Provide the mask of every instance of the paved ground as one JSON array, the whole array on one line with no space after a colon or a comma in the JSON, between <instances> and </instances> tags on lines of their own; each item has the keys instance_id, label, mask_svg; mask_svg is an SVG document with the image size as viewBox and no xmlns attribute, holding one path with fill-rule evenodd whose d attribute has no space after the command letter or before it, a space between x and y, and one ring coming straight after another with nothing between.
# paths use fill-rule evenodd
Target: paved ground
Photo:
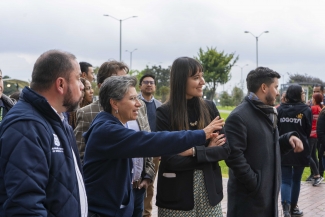
<instances>
[{"instance_id":1,"label":"paved ground","mask_svg":"<svg viewBox=\"0 0 325 217\"><path fill-rule=\"evenodd\" d=\"M300 209L304 212L304 217L325 217L325 184L324 182L318 186L317 187L313 187L311 183L312 182L301 182L301 188L299 200L298 204ZM224 177L223 181L224 191L224 198L222 201L222 208L224 216L225 217L226 217L227 205L227 183L228 179ZM157 212L158 208L154 205L153 213L152 217L158 217ZM282 211L282 209L279 201L279 216L283 216ZM152 204L155 204L155 196L154 199L154 203Z\"/></svg>"}]
</instances>

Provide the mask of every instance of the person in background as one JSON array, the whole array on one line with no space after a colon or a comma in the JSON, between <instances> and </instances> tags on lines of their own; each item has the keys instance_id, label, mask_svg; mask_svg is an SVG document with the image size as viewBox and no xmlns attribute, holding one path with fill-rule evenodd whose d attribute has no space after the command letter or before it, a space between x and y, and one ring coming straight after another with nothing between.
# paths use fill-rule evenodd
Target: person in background
<instances>
[{"instance_id":1,"label":"person in background","mask_svg":"<svg viewBox=\"0 0 325 217\"><path fill-rule=\"evenodd\" d=\"M25 87L22 91L20 100L8 113L0 125L0 216L55 216L78 217L87 217L88 213L87 199L76 142L71 128L64 120L63 112L71 112L77 108L82 96L83 85L80 81L80 68L75 56L69 53L56 50L51 50L44 53L37 59L33 69L30 87Z\"/></svg>"},{"instance_id":2,"label":"person in background","mask_svg":"<svg viewBox=\"0 0 325 217\"><path fill-rule=\"evenodd\" d=\"M3 119L11 108L13 107L16 101L14 101L4 94L3 93L4 87L3 85L2 72L0 68L0 123L1 123Z\"/></svg>"},{"instance_id":3,"label":"person in background","mask_svg":"<svg viewBox=\"0 0 325 217\"><path fill-rule=\"evenodd\" d=\"M161 102L155 99L153 95L155 93L156 89L156 85L155 76L150 74L144 74L140 79L139 86L141 91L140 96L140 97L146 105L148 121L150 126L151 131L154 132L156 131L156 109L161 106ZM159 166L160 157L154 157L153 162L155 166L154 168L156 173L152 181L149 185L147 189L147 193L145 198L144 199L144 209L143 216L145 217L149 217L151 216L152 208L152 198L154 194L154 182Z\"/></svg>"},{"instance_id":4,"label":"person in background","mask_svg":"<svg viewBox=\"0 0 325 217\"><path fill-rule=\"evenodd\" d=\"M80 62L79 65L80 65L81 73L81 77L87 80L91 83L94 81L94 72L93 67L90 63L86 62Z\"/></svg>"},{"instance_id":5,"label":"person in background","mask_svg":"<svg viewBox=\"0 0 325 217\"><path fill-rule=\"evenodd\" d=\"M322 157L320 160L320 164L321 162L325 168L325 108L324 106L319 115L317 123L317 127L316 128L318 140L321 145L320 148L319 152Z\"/></svg>"},{"instance_id":6,"label":"person in background","mask_svg":"<svg viewBox=\"0 0 325 217\"><path fill-rule=\"evenodd\" d=\"M316 154L316 151L318 142L317 135L316 126L317 128L317 122L319 114L323 107L324 107L322 103L323 99L323 96L319 93L315 93L312 97L312 104L311 109L313 117L312 122L312 128L311 132L310 137L308 140L310 147L311 152L310 165L311 174L307 179L306 181L310 181L314 180L313 186L316 186L320 184L323 179L324 178L320 176L319 169L319 163L323 163L321 157L318 161Z\"/></svg>"},{"instance_id":7,"label":"person in background","mask_svg":"<svg viewBox=\"0 0 325 217\"><path fill-rule=\"evenodd\" d=\"M317 150L316 150L318 154L317 157L319 159L318 161L319 169L318 167L320 176L324 177L324 167L322 163L322 160L323 156L321 152L321 146L325 146L325 144L321 144L319 141L317 144ZM313 88L313 94L318 93L320 93L323 97L322 105L325 105L325 99L324 90L324 86L321 84L315 84Z\"/></svg>"},{"instance_id":8,"label":"person in background","mask_svg":"<svg viewBox=\"0 0 325 217\"><path fill-rule=\"evenodd\" d=\"M21 92L17 91L13 93L8 97L14 102L15 101L16 102L20 101L19 100L20 93Z\"/></svg>"},{"instance_id":9,"label":"person in background","mask_svg":"<svg viewBox=\"0 0 325 217\"><path fill-rule=\"evenodd\" d=\"M177 216L212 216L217 217L222 216L221 201L223 198L221 171L218 162L227 158L230 152L223 130L218 132L218 136L204 143L200 142L195 144L195 147L184 152L182 156L169 154L162 156L158 174L157 195L156 205L158 206L158 216L162 217ZM170 94L167 102L157 109L157 131L199 130L204 128L214 119L220 115L214 103L210 101L202 99L205 82L203 75L203 67L197 60L187 57L180 57L173 62L170 74ZM176 146L180 145L175 143Z\"/></svg>"},{"instance_id":10,"label":"person in background","mask_svg":"<svg viewBox=\"0 0 325 217\"><path fill-rule=\"evenodd\" d=\"M134 208L131 217L142 217L143 212L144 208L144 199L146 190L149 184L152 183L153 177L155 176L155 172L152 157L148 157L142 158L133 158L133 174L132 185ZM74 132L76 136L80 154L82 161L83 161L85 146L84 138L82 138L82 134L86 132L89 128L91 123L94 119L97 114L104 110L103 109L100 104L99 99L91 104L82 108L77 111L77 126ZM121 76L126 76L129 70L127 66L124 63L115 61L110 61L108 62L104 62L99 69L97 76L97 83L99 88L104 81L104 80L114 75ZM148 122L146 108L144 102L141 101L142 105L138 112L138 116L136 120L129 121L127 124L128 128L138 131L150 131L150 127Z\"/></svg>"},{"instance_id":11,"label":"person in background","mask_svg":"<svg viewBox=\"0 0 325 217\"><path fill-rule=\"evenodd\" d=\"M83 78L80 78L80 79L84 86L83 95L82 99L79 104L79 108L83 108L83 107L92 103L93 99L93 92L94 92L92 88L91 83L87 80ZM69 112L69 123L73 130L76 126L76 111L72 111L74 112Z\"/></svg>"},{"instance_id":12,"label":"person in background","mask_svg":"<svg viewBox=\"0 0 325 217\"><path fill-rule=\"evenodd\" d=\"M246 78L247 84L248 94L240 105L235 108L228 117L225 126L227 140L231 149L230 155L226 162L229 168L227 217L249 216L278 217L278 196L280 188L281 178L281 153L286 153L294 149L295 153L303 150L302 142L298 138L299 135L295 132L290 132L279 137L277 125L277 112L274 106L276 98L279 95L278 90L278 85L280 74L266 67L259 67L250 71Z\"/></svg>"},{"instance_id":13,"label":"person in background","mask_svg":"<svg viewBox=\"0 0 325 217\"><path fill-rule=\"evenodd\" d=\"M280 103L276 106L274 107L277 108L283 103L285 103L285 99L286 91L284 91L281 96L280 101Z\"/></svg>"},{"instance_id":14,"label":"person in background","mask_svg":"<svg viewBox=\"0 0 325 217\"><path fill-rule=\"evenodd\" d=\"M287 89L286 96L286 103L282 104L278 109L278 127L280 136L293 131L298 133L300 139L303 143L304 150L299 153L295 153L291 152L282 156L281 163L282 180L281 189L281 201L283 205L284 217L297 216L302 216L303 212L298 209L298 200L300 192L300 184L303 171L305 167L309 167L310 163L310 147L308 141L311 132L312 124L312 114L309 106L304 103L305 96L305 92L300 85L292 85ZM291 210L287 208L291 206Z\"/></svg>"},{"instance_id":15,"label":"person in background","mask_svg":"<svg viewBox=\"0 0 325 217\"><path fill-rule=\"evenodd\" d=\"M153 132L137 131L128 128L128 122L137 118L139 109L142 105L135 88L136 86L136 78L129 76L112 76L105 80L100 89L99 98L103 111L96 116L85 136L86 146L83 170L84 168L85 183L89 205L89 212L91 216L105 216L128 217L132 216L134 206L133 199L134 193L132 190L133 165L132 158L167 155L178 153L190 148L196 145L205 143L206 139L217 136L212 132L221 129L224 123L223 119L216 118L207 126L203 130L172 132Z\"/></svg>"}]
</instances>

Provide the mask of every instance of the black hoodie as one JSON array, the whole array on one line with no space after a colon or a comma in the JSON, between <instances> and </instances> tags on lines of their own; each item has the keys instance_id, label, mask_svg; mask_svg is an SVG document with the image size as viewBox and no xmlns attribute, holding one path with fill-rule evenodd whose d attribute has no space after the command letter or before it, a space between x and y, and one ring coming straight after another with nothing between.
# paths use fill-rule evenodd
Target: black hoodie
<instances>
[{"instance_id":1,"label":"black hoodie","mask_svg":"<svg viewBox=\"0 0 325 217\"><path fill-rule=\"evenodd\" d=\"M282 165L287 166L302 166L307 167L309 166L310 152L310 147L308 143L308 139L310 135L312 124L312 114L311 110L309 106L303 103L292 103L294 104L287 103L283 103L277 108L278 112L278 123L279 135L281 135L291 131L295 131L299 134L300 138L303 143L304 149L302 152L298 153L291 152L287 154L282 156Z\"/></svg>"}]
</instances>

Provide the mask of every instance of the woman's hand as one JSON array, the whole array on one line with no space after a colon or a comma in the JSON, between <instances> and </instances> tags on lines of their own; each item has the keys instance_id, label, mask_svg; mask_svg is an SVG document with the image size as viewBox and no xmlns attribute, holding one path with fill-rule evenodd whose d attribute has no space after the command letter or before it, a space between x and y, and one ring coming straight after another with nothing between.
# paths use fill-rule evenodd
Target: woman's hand
<instances>
[{"instance_id":1,"label":"woman's hand","mask_svg":"<svg viewBox=\"0 0 325 217\"><path fill-rule=\"evenodd\" d=\"M217 130L221 130L224 125L224 119L220 119L220 118L218 115L208 126L203 129L206 135L206 139L208 139L212 137L213 136L213 132Z\"/></svg>"},{"instance_id":2,"label":"woman's hand","mask_svg":"<svg viewBox=\"0 0 325 217\"><path fill-rule=\"evenodd\" d=\"M213 133L212 137L211 138L210 142L208 146L209 147L221 146L225 144L226 140L225 135L223 134Z\"/></svg>"}]
</instances>

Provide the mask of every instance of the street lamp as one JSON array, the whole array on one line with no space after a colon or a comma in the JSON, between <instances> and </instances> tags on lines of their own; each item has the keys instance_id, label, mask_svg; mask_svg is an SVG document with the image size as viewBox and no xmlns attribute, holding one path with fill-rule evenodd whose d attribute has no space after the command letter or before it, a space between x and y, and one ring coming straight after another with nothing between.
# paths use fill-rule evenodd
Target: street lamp
<instances>
[{"instance_id":1,"label":"street lamp","mask_svg":"<svg viewBox=\"0 0 325 217\"><path fill-rule=\"evenodd\" d=\"M105 16L110 17L120 22L120 61L122 61L122 52L121 54L122 46L122 21L124 21L131 18L135 18L138 16L133 16L123 19L118 19L110 15L106 14L102 15Z\"/></svg>"},{"instance_id":2,"label":"street lamp","mask_svg":"<svg viewBox=\"0 0 325 217\"><path fill-rule=\"evenodd\" d=\"M132 51L131 52L127 50L126 51L126 52L130 52L130 69L131 71L132 67L132 53L138 49L135 49Z\"/></svg>"},{"instance_id":3,"label":"street lamp","mask_svg":"<svg viewBox=\"0 0 325 217\"><path fill-rule=\"evenodd\" d=\"M243 68L246 66L248 66L248 64L244 65L245 66L234 65L241 68L241 87L242 91L244 88L243 85L244 87L243 82L244 84L243 79Z\"/></svg>"},{"instance_id":4,"label":"street lamp","mask_svg":"<svg viewBox=\"0 0 325 217\"><path fill-rule=\"evenodd\" d=\"M259 36L255 36L255 35L248 31L243 32L245 33L249 33L254 37L256 38L256 69L258 66L258 38L264 33L269 33L269 31L266 31L262 32Z\"/></svg>"}]
</instances>

